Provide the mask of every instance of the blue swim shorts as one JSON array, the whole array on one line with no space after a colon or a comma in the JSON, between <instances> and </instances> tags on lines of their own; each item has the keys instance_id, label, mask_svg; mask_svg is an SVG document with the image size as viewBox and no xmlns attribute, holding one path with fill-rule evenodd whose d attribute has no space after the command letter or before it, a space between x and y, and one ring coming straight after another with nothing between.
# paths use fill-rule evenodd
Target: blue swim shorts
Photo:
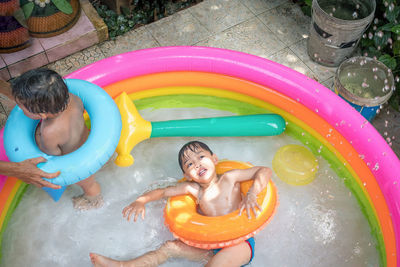
<instances>
[{"instance_id":1,"label":"blue swim shorts","mask_svg":"<svg viewBox=\"0 0 400 267\"><path fill-rule=\"evenodd\" d=\"M248 264L250 264L254 257L255 242L254 237L252 237L244 241L247 242L250 248L251 252L251 257L249 262L245 265L244 266L246 266ZM219 249L213 249L213 251L214 255L218 253L222 248L217 248Z\"/></svg>"}]
</instances>

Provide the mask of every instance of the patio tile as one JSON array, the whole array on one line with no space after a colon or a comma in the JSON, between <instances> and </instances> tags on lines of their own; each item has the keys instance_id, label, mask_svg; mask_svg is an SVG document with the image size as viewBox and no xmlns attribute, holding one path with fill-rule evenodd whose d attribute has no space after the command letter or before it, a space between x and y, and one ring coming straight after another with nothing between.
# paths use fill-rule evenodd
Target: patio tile
<instances>
[{"instance_id":1,"label":"patio tile","mask_svg":"<svg viewBox=\"0 0 400 267\"><path fill-rule=\"evenodd\" d=\"M11 77L16 77L25 72L29 70L30 70L41 67L49 63L46 55L44 51L40 53L35 55L18 62L11 65L8 65L8 67Z\"/></svg>"},{"instance_id":2,"label":"patio tile","mask_svg":"<svg viewBox=\"0 0 400 267\"><path fill-rule=\"evenodd\" d=\"M14 106L7 97L6 97L1 94L0 95L0 102L1 106L0 108L0 112L4 113L7 117L8 116Z\"/></svg>"},{"instance_id":3,"label":"patio tile","mask_svg":"<svg viewBox=\"0 0 400 267\"><path fill-rule=\"evenodd\" d=\"M98 45L101 50L106 57L112 56L126 52L147 48L156 47L160 46L155 39L143 26L133 31L128 32L122 36L119 36L114 40L107 41Z\"/></svg>"},{"instance_id":4,"label":"patio tile","mask_svg":"<svg viewBox=\"0 0 400 267\"><path fill-rule=\"evenodd\" d=\"M189 9L190 13L199 20L201 24L205 26L210 32L219 32L224 30L235 25L244 21L254 16L254 14L244 5L238 0L210 0L208 1L204 1L200 3Z\"/></svg>"},{"instance_id":5,"label":"patio tile","mask_svg":"<svg viewBox=\"0 0 400 267\"><path fill-rule=\"evenodd\" d=\"M88 18L93 25L97 32L98 36L99 42L103 42L107 40L108 40L108 30L107 26L99 15L96 10L93 6L89 1L90 0L80 0L82 10Z\"/></svg>"},{"instance_id":6,"label":"patio tile","mask_svg":"<svg viewBox=\"0 0 400 267\"><path fill-rule=\"evenodd\" d=\"M398 157L400 157L400 112L396 111L387 104L385 106L373 120L372 124L378 131L386 141L391 147Z\"/></svg>"},{"instance_id":7,"label":"patio tile","mask_svg":"<svg viewBox=\"0 0 400 267\"><path fill-rule=\"evenodd\" d=\"M39 40L45 50L49 50L53 48L70 42L92 32L93 32L97 31L85 14L85 12L81 12L80 18L78 20L76 24L72 28L65 32L56 36L47 38L40 38Z\"/></svg>"},{"instance_id":8,"label":"patio tile","mask_svg":"<svg viewBox=\"0 0 400 267\"><path fill-rule=\"evenodd\" d=\"M303 74L313 79L314 79L315 75L293 52L288 48L284 48L286 49L281 50L267 58L271 60L286 66Z\"/></svg>"},{"instance_id":9,"label":"patio tile","mask_svg":"<svg viewBox=\"0 0 400 267\"><path fill-rule=\"evenodd\" d=\"M287 45L291 45L309 36L309 29L311 20L308 16L304 15L298 5L290 3L288 3L263 13L258 16L263 23L283 42Z\"/></svg>"},{"instance_id":10,"label":"patio tile","mask_svg":"<svg viewBox=\"0 0 400 267\"><path fill-rule=\"evenodd\" d=\"M144 26L150 32L160 45L164 46L185 45L192 45L208 37L210 34L205 27L201 25L199 21L186 9L171 16L162 19L151 24Z\"/></svg>"},{"instance_id":11,"label":"patio tile","mask_svg":"<svg viewBox=\"0 0 400 267\"><path fill-rule=\"evenodd\" d=\"M0 54L0 79L6 80L6 81L10 79L11 78L6 64L2 58Z\"/></svg>"},{"instance_id":12,"label":"patio tile","mask_svg":"<svg viewBox=\"0 0 400 267\"><path fill-rule=\"evenodd\" d=\"M257 15L266 11L274 8L285 3L287 3L290 1L286 0L241 0L242 3L250 9L253 13Z\"/></svg>"},{"instance_id":13,"label":"patio tile","mask_svg":"<svg viewBox=\"0 0 400 267\"><path fill-rule=\"evenodd\" d=\"M1 68L0 71L0 79L6 80L6 81L10 79L11 79L10 73L9 72L7 68L5 67L3 68Z\"/></svg>"},{"instance_id":14,"label":"patio tile","mask_svg":"<svg viewBox=\"0 0 400 267\"><path fill-rule=\"evenodd\" d=\"M329 89L334 92L335 91L334 86L334 77L332 77L328 79L321 84L323 85Z\"/></svg>"},{"instance_id":15,"label":"patio tile","mask_svg":"<svg viewBox=\"0 0 400 267\"><path fill-rule=\"evenodd\" d=\"M8 116L2 112L0 112L0 129L4 127L6 121ZM1 107L0 109L1 111Z\"/></svg>"},{"instance_id":16,"label":"patio tile","mask_svg":"<svg viewBox=\"0 0 400 267\"><path fill-rule=\"evenodd\" d=\"M320 83L324 82L335 75L336 67L326 67L319 64L311 60L308 55L307 50L307 43L308 39L304 39L294 44L289 47L310 69L315 73Z\"/></svg>"},{"instance_id":17,"label":"patio tile","mask_svg":"<svg viewBox=\"0 0 400 267\"><path fill-rule=\"evenodd\" d=\"M207 46L229 49L244 52L266 58L284 47L284 45L275 35L256 18L250 20L230 28L207 39L196 44L196 45Z\"/></svg>"},{"instance_id":18,"label":"patio tile","mask_svg":"<svg viewBox=\"0 0 400 267\"><path fill-rule=\"evenodd\" d=\"M2 57L1 58L1 53L0 56L0 68L3 68L7 66Z\"/></svg>"},{"instance_id":19,"label":"patio tile","mask_svg":"<svg viewBox=\"0 0 400 267\"><path fill-rule=\"evenodd\" d=\"M46 50L46 53L50 62L53 62L60 59L86 48L91 46L97 43L98 41L98 37L96 32L92 31L84 35L82 35L76 38L62 44L62 45Z\"/></svg>"},{"instance_id":20,"label":"patio tile","mask_svg":"<svg viewBox=\"0 0 400 267\"><path fill-rule=\"evenodd\" d=\"M51 69L52 69L60 74L60 75L64 76L72 72L89 64L93 63L97 61L105 58L102 52L98 46L96 45L91 47L64 58L46 66Z\"/></svg>"},{"instance_id":21,"label":"patio tile","mask_svg":"<svg viewBox=\"0 0 400 267\"><path fill-rule=\"evenodd\" d=\"M36 38L31 38L30 41L30 46L20 51L12 53L3 54L1 55L4 61L7 65L10 65L28 58L38 54L44 51L43 47L41 45L40 41Z\"/></svg>"}]
</instances>

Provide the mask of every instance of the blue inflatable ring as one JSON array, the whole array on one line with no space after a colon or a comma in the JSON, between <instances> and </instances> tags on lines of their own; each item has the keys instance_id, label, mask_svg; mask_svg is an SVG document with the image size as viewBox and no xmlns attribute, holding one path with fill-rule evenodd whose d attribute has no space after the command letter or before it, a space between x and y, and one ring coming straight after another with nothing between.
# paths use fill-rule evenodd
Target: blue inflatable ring
<instances>
[{"instance_id":1,"label":"blue inflatable ring","mask_svg":"<svg viewBox=\"0 0 400 267\"><path fill-rule=\"evenodd\" d=\"M43 188L57 201L67 185L73 184L88 177L98 171L108 160L114 152L119 141L122 126L120 113L113 99L100 87L92 83L83 80L73 79L66 79L65 81L70 92L81 99L91 121L91 130L88 138L82 146L73 152L62 156L53 156L43 153L38 147L35 140L35 130L40 120L33 120L24 115L23 111L17 106L12 110L6 123L4 132L5 148L6 154L10 161L19 162L27 159L42 156L48 161L37 166L45 172L51 172L61 171L60 175L53 179L45 179L64 188L57 190L47 188Z\"/></svg>"}]
</instances>

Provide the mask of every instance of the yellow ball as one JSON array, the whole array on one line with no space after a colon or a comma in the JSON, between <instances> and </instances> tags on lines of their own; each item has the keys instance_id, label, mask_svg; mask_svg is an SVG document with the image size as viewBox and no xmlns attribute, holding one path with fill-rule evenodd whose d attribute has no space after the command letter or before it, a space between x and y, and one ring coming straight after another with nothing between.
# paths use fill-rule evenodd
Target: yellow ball
<instances>
[{"instance_id":1,"label":"yellow ball","mask_svg":"<svg viewBox=\"0 0 400 267\"><path fill-rule=\"evenodd\" d=\"M312 153L306 148L300 145L291 144L281 147L276 153L273 159L272 164L273 169L279 178L285 182L292 185L305 185L313 181L318 168L318 161Z\"/></svg>"}]
</instances>

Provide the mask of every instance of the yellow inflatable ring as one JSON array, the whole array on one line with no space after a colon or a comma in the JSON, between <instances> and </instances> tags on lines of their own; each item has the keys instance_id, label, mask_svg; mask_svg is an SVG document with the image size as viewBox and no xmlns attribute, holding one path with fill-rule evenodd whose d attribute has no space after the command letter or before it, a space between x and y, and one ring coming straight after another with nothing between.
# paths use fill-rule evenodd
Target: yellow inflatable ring
<instances>
[{"instance_id":1,"label":"yellow inflatable ring","mask_svg":"<svg viewBox=\"0 0 400 267\"><path fill-rule=\"evenodd\" d=\"M231 246L243 241L253 236L263 228L267 224L274 214L277 203L277 191L275 185L270 181L267 186L258 196L258 203L262 209L261 213L255 218L248 219L246 212L239 216L239 209L233 212L223 216L212 217L200 215L197 211L197 207L195 198L189 195L176 196L169 198L165 210L165 222L172 234L188 245L204 249L212 249ZM236 161L220 161L217 165L217 174L221 174L232 169L244 169L252 167L252 164ZM241 182L241 190L245 195L252 184L252 181Z\"/></svg>"}]
</instances>

